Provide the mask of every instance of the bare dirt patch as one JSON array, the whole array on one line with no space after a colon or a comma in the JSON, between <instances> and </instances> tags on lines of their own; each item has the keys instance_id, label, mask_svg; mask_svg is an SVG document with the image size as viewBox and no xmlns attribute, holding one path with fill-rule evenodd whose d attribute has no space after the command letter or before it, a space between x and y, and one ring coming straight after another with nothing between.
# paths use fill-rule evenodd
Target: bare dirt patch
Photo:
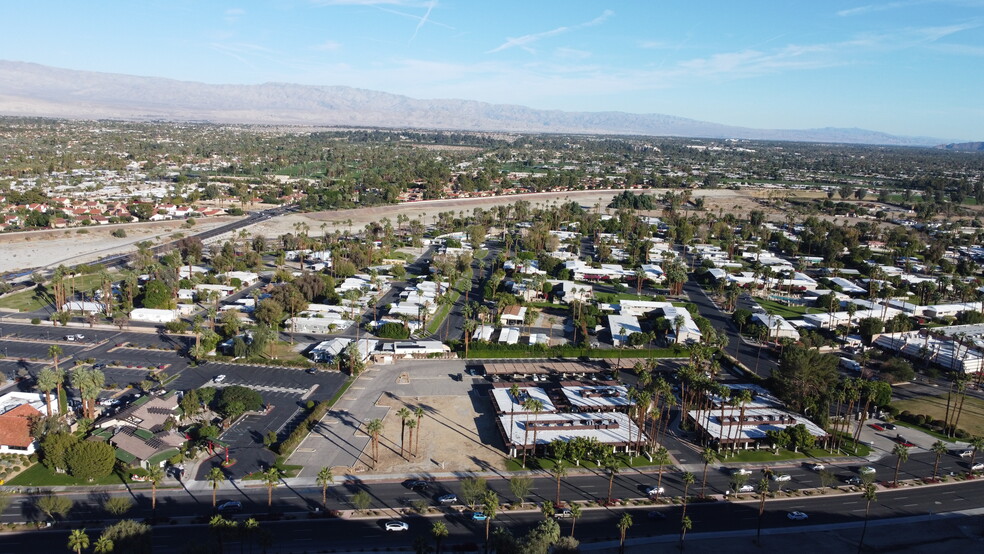
<instances>
[{"instance_id":1,"label":"bare dirt patch","mask_svg":"<svg viewBox=\"0 0 984 554\"><path fill-rule=\"evenodd\" d=\"M450 471L486 471L504 469L505 453L495 446L500 440L496 431L493 411L488 399L480 396L474 388L467 396L426 396L405 398L383 395L377 403L391 408L383 421L384 429L381 435L379 449L380 459L375 471L381 473L417 474ZM419 441L416 428L414 432L414 443L417 447L417 457L405 452L409 459L401 458L401 419L396 413L405 406L412 411L418 406L424 408L425 414L421 422ZM371 446L367 446L359 461L360 465L367 468L371 466ZM407 432L406 449L411 448Z\"/></svg>"}]
</instances>

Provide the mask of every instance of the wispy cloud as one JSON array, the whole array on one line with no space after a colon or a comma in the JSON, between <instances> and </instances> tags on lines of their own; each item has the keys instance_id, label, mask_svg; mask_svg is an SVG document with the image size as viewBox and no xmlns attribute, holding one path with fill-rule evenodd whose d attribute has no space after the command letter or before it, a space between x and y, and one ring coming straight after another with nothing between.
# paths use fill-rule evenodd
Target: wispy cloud
<instances>
[{"instance_id":1,"label":"wispy cloud","mask_svg":"<svg viewBox=\"0 0 984 554\"><path fill-rule=\"evenodd\" d=\"M331 40L327 40L312 47L313 50L320 51L336 51L341 48L341 44L335 41Z\"/></svg>"},{"instance_id":2,"label":"wispy cloud","mask_svg":"<svg viewBox=\"0 0 984 554\"><path fill-rule=\"evenodd\" d=\"M246 14L245 10L238 8L232 8L224 10L224 17L225 21L229 24L233 24L238 22L241 17Z\"/></svg>"},{"instance_id":3,"label":"wispy cloud","mask_svg":"<svg viewBox=\"0 0 984 554\"><path fill-rule=\"evenodd\" d=\"M592 52L571 48L562 47L555 49L554 53L558 58L567 59L585 59L592 56Z\"/></svg>"},{"instance_id":4,"label":"wispy cloud","mask_svg":"<svg viewBox=\"0 0 984 554\"><path fill-rule=\"evenodd\" d=\"M416 27L410 39L411 43L416 37L421 28L428 22L431 12L436 5L436 1L429 3L426 11L423 17L420 18Z\"/></svg>"},{"instance_id":5,"label":"wispy cloud","mask_svg":"<svg viewBox=\"0 0 984 554\"><path fill-rule=\"evenodd\" d=\"M520 37L513 38L509 38L501 45L487 52L488 53L494 53L506 50L514 47L518 47L533 53L533 49L529 46L540 40L589 27L600 25L615 13L611 10L605 10L601 15L587 22L571 26L563 26L547 31L525 35Z\"/></svg>"},{"instance_id":6,"label":"wispy cloud","mask_svg":"<svg viewBox=\"0 0 984 554\"><path fill-rule=\"evenodd\" d=\"M877 4L870 4L842 10L836 12L836 15L843 17L862 15L877 12L888 11L915 5L927 3L927 0L909 0L905 1L900 1Z\"/></svg>"},{"instance_id":7,"label":"wispy cloud","mask_svg":"<svg viewBox=\"0 0 984 554\"><path fill-rule=\"evenodd\" d=\"M409 7L426 7L434 2L423 0L311 0L315 5L332 6L343 6L347 5L360 6L376 6L385 5Z\"/></svg>"}]
</instances>

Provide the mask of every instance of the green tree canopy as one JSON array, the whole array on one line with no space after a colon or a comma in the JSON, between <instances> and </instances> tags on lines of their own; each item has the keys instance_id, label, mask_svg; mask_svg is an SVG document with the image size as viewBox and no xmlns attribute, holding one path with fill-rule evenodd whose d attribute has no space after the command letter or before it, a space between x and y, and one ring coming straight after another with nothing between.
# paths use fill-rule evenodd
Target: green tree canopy
<instances>
[{"instance_id":1,"label":"green tree canopy","mask_svg":"<svg viewBox=\"0 0 984 554\"><path fill-rule=\"evenodd\" d=\"M263 401L259 392L240 385L234 385L221 389L215 401L215 406L219 413L227 417L236 418L244 412L258 410L263 406Z\"/></svg>"},{"instance_id":2,"label":"green tree canopy","mask_svg":"<svg viewBox=\"0 0 984 554\"><path fill-rule=\"evenodd\" d=\"M92 480L107 476L112 473L115 461L115 451L114 447L105 442L93 441L81 441L71 448L66 456L68 472L73 476L80 479Z\"/></svg>"}]
</instances>

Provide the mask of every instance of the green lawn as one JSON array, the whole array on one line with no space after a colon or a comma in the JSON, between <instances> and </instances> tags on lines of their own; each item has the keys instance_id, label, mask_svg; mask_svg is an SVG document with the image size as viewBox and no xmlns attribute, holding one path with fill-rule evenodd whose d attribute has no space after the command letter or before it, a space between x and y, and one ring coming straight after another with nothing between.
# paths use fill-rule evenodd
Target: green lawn
<instances>
[{"instance_id":1,"label":"green lawn","mask_svg":"<svg viewBox=\"0 0 984 554\"><path fill-rule=\"evenodd\" d=\"M725 463L766 462L774 462L813 458L823 458L856 455L850 448L840 452L834 452L819 448L813 448L794 452L790 450L779 450L777 455L768 449L740 451L735 456L723 455L718 455L718 459ZM868 447L864 445L858 445L858 456L866 456L869 452Z\"/></svg>"},{"instance_id":2,"label":"green lawn","mask_svg":"<svg viewBox=\"0 0 984 554\"><path fill-rule=\"evenodd\" d=\"M118 474L114 473L104 478L93 481L86 481L75 478L67 474L54 473L42 464L37 463L19 474L5 484L9 486L31 486L35 487L68 486L107 485L116 485L132 482L128 479Z\"/></svg>"},{"instance_id":3,"label":"green lawn","mask_svg":"<svg viewBox=\"0 0 984 554\"><path fill-rule=\"evenodd\" d=\"M471 286L471 276L470 275L460 278L450 292L444 293L449 295L450 302L442 305L428 323L426 330L429 335L437 333L454 304L461 295L460 290Z\"/></svg>"},{"instance_id":4,"label":"green lawn","mask_svg":"<svg viewBox=\"0 0 984 554\"><path fill-rule=\"evenodd\" d=\"M908 411L914 414L930 415L935 419L943 420L946 415L947 407L946 394L937 396L926 396L914 399L895 401L891 404L901 411ZM957 427L966 431L974 436L984 435L984 401L968 395L965 400Z\"/></svg>"},{"instance_id":5,"label":"green lawn","mask_svg":"<svg viewBox=\"0 0 984 554\"><path fill-rule=\"evenodd\" d=\"M769 313L781 316L787 319L792 319L799 318L808 313L821 313L824 311L817 308L812 308L804 306L788 306L772 300L756 298L756 302Z\"/></svg>"},{"instance_id":6,"label":"green lawn","mask_svg":"<svg viewBox=\"0 0 984 554\"><path fill-rule=\"evenodd\" d=\"M527 457L527 461L525 470L534 470L538 469L548 471L552 471L556 464L556 460L548 457ZM626 456L622 455L618 457L620 467L624 469L631 467L657 467L658 465L651 462L645 456L636 456L630 461ZM573 462L568 460L566 464L567 470L580 468L591 469L598 469L599 466L595 464L593 460L584 459L580 461L580 466L575 466ZM522 461L522 457L506 459L506 471L523 471Z\"/></svg>"},{"instance_id":7,"label":"green lawn","mask_svg":"<svg viewBox=\"0 0 984 554\"><path fill-rule=\"evenodd\" d=\"M29 290L16 293L0 299L0 308L15 309L21 312L30 312L42 309L49 304L47 300L43 300L35 296L35 290Z\"/></svg>"},{"instance_id":8,"label":"green lawn","mask_svg":"<svg viewBox=\"0 0 984 554\"><path fill-rule=\"evenodd\" d=\"M629 300L650 301L654 299L650 296L646 295L639 295L627 292L620 293L597 293L594 298L600 303L617 303L621 300Z\"/></svg>"},{"instance_id":9,"label":"green lawn","mask_svg":"<svg viewBox=\"0 0 984 554\"><path fill-rule=\"evenodd\" d=\"M484 349L479 346L470 346L468 359L499 358L572 358L581 357L615 359L661 358L674 358L689 357L689 353L685 349L666 348L644 349L625 349L620 352L618 349L604 349L584 348L572 346L556 346L549 348L532 348L528 347L508 349L490 348Z\"/></svg>"}]
</instances>

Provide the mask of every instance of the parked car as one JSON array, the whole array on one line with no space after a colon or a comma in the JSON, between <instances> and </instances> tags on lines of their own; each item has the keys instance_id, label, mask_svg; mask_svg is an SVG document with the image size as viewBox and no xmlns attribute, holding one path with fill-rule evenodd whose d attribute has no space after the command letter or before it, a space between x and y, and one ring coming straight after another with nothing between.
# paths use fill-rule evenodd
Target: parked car
<instances>
[{"instance_id":1,"label":"parked car","mask_svg":"<svg viewBox=\"0 0 984 554\"><path fill-rule=\"evenodd\" d=\"M793 520L805 520L809 517L806 513L799 511L794 511L787 514L788 519Z\"/></svg>"},{"instance_id":2,"label":"parked car","mask_svg":"<svg viewBox=\"0 0 984 554\"><path fill-rule=\"evenodd\" d=\"M219 383L223 382L226 378L226 375L222 374L221 374L214 377L213 380L214 383Z\"/></svg>"},{"instance_id":3,"label":"parked car","mask_svg":"<svg viewBox=\"0 0 984 554\"><path fill-rule=\"evenodd\" d=\"M388 531L400 532L409 530L409 525L407 522L396 520L390 520L385 523L385 530Z\"/></svg>"},{"instance_id":4,"label":"parked car","mask_svg":"<svg viewBox=\"0 0 984 554\"><path fill-rule=\"evenodd\" d=\"M886 429L891 430L896 430L897 428L898 427L894 424L890 423L886 423L884 426Z\"/></svg>"},{"instance_id":5,"label":"parked car","mask_svg":"<svg viewBox=\"0 0 984 554\"><path fill-rule=\"evenodd\" d=\"M883 431L886 429L885 428L878 424L873 424L875 423L871 424L868 424L870 425L868 426L877 431Z\"/></svg>"}]
</instances>

